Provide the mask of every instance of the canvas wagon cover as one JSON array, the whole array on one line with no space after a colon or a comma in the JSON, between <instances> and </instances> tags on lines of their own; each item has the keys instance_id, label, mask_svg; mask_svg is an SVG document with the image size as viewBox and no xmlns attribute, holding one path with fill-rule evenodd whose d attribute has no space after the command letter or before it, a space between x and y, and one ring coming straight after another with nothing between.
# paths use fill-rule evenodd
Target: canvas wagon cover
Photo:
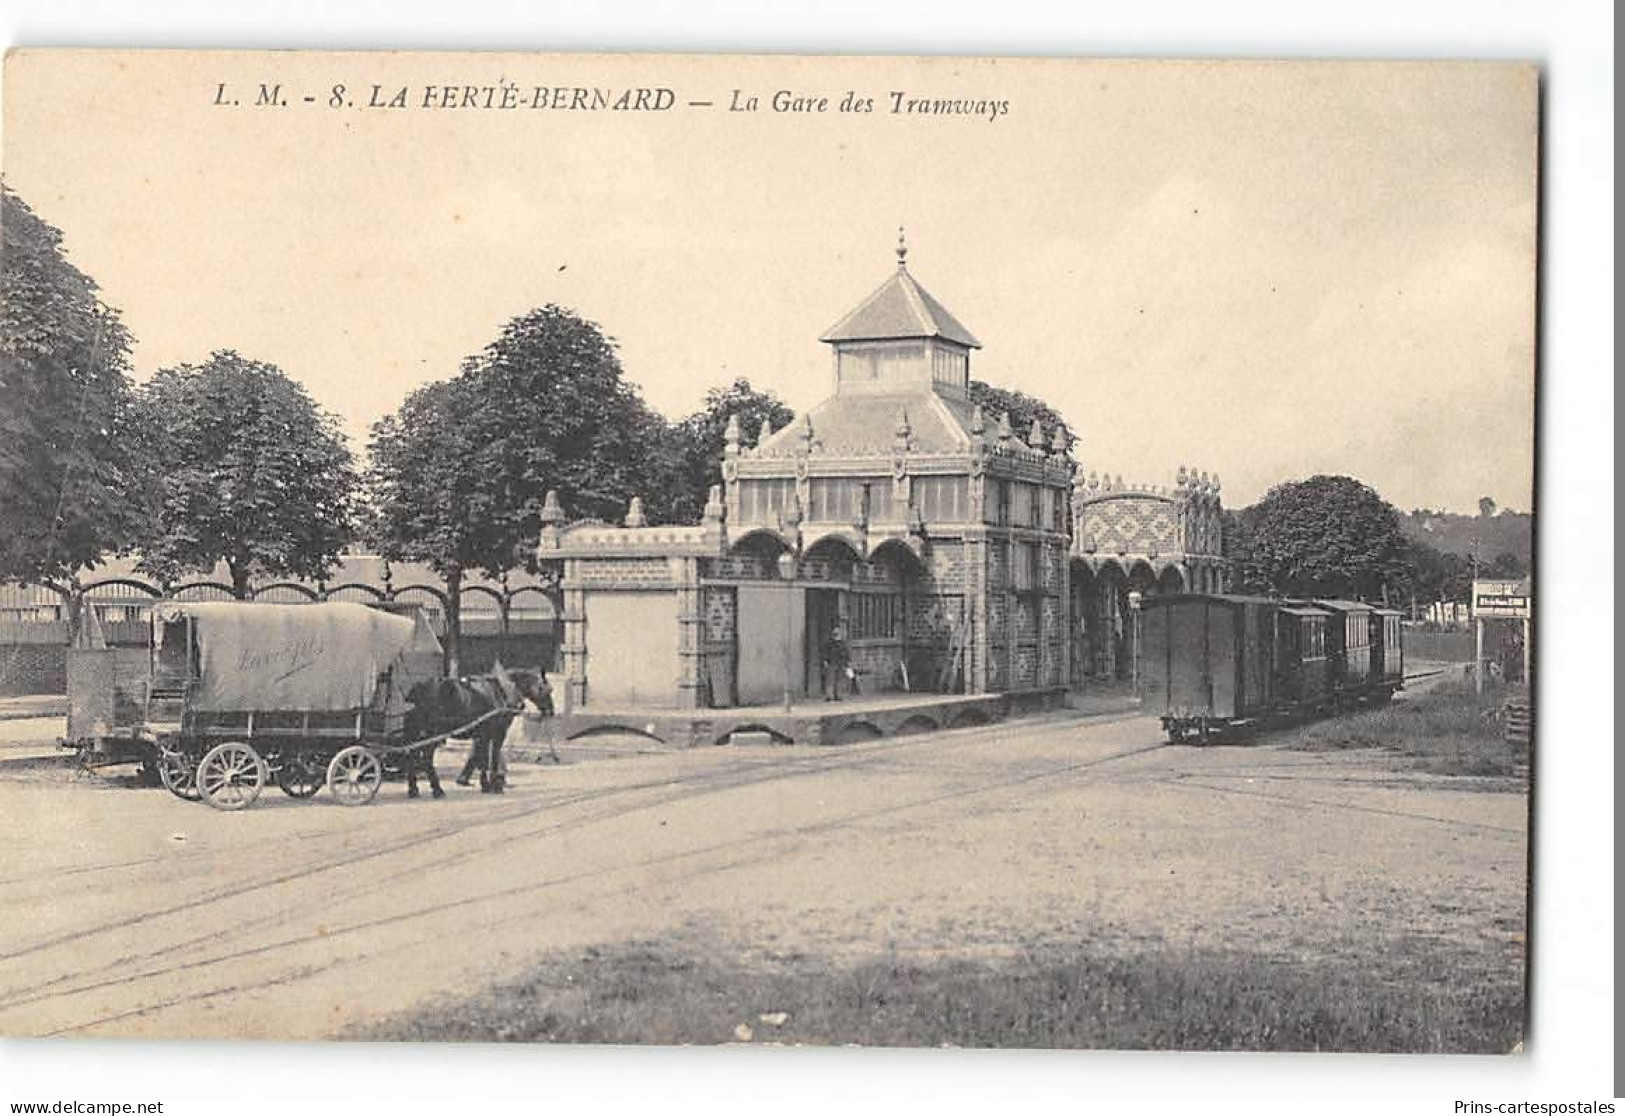
<instances>
[{"instance_id":1,"label":"canvas wagon cover","mask_svg":"<svg viewBox=\"0 0 1625 1116\"><path fill-rule=\"evenodd\" d=\"M158 616L166 623L184 617L194 618L202 679L191 704L198 710L229 712L262 711L348 711L372 705L381 674L392 667L420 638L417 621L354 603L284 604L225 602L182 602L163 605Z\"/></svg>"}]
</instances>

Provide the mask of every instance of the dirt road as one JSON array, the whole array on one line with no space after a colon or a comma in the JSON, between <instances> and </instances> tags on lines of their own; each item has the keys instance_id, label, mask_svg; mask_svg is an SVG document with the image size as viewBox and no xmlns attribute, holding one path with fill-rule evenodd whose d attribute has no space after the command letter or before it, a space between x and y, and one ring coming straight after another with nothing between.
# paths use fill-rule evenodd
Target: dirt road
<instances>
[{"instance_id":1,"label":"dirt road","mask_svg":"<svg viewBox=\"0 0 1625 1116\"><path fill-rule=\"evenodd\" d=\"M515 769L511 793L496 799L454 787L445 801L411 800L393 783L366 809L286 799L273 789L250 811L229 814L54 768L0 763L0 910L0 1033L315 1038L515 973L543 950L656 935L686 923L705 924L746 945L813 951L1003 952L1039 938L1098 941L1102 949L1153 942L1246 946L1300 956L1402 946L1419 938L1517 959L1523 926L1527 798L1511 785L1410 775L1374 753L1306 754L1270 747L1168 748L1149 718L1017 723L840 748L717 748Z\"/></svg>"}]
</instances>

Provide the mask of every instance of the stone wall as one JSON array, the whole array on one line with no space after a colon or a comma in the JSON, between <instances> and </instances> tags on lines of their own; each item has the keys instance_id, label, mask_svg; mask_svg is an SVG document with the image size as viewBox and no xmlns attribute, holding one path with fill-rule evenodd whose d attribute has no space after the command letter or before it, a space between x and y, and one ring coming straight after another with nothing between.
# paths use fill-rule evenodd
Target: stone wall
<instances>
[{"instance_id":1,"label":"stone wall","mask_svg":"<svg viewBox=\"0 0 1625 1116\"><path fill-rule=\"evenodd\" d=\"M729 706L737 704L738 697L736 684L735 643L737 633L738 603L737 590L726 586L706 586L701 590L702 638L703 659L709 693L702 695L702 704Z\"/></svg>"},{"instance_id":2,"label":"stone wall","mask_svg":"<svg viewBox=\"0 0 1625 1116\"><path fill-rule=\"evenodd\" d=\"M57 643L13 643L0 647L0 695L9 696L36 694L66 694L66 642Z\"/></svg>"}]
</instances>

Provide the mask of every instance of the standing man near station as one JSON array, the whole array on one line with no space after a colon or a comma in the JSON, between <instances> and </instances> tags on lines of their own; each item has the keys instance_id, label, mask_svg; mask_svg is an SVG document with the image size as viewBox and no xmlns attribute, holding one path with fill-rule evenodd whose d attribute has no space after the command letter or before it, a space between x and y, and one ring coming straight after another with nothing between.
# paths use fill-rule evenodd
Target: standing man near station
<instances>
[{"instance_id":1,"label":"standing man near station","mask_svg":"<svg viewBox=\"0 0 1625 1116\"><path fill-rule=\"evenodd\" d=\"M846 678L850 664L850 653L844 637L844 628L839 622L832 627L821 649L821 662L826 701L840 701L842 685Z\"/></svg>"}]
</instances>

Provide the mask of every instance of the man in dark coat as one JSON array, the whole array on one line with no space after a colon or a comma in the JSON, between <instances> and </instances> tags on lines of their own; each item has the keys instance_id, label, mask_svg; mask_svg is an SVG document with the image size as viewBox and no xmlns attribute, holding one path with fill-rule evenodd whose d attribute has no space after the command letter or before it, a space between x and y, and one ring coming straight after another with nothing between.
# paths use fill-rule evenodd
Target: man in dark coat
<instances>
[{"instance_id":1,"label":"man in dark coat","mask_svg":"<svg viewBox=\"0 0 1625 1116\"><path fill-rule=\"evenodd\" d=\"M844 637L844 629L839 623L832 627L821 649L821 662L826 701L840 701L842 688L850 665L850 652Z\"/></svg>"}]
</instances>

